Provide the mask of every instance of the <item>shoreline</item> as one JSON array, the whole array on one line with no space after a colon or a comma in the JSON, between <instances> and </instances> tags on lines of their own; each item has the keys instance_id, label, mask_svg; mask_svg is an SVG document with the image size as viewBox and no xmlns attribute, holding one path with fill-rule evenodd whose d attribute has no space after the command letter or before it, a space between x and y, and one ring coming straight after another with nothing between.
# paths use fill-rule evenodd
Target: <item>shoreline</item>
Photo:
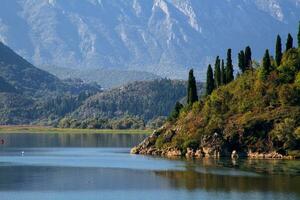
<instances>
[{"instance_id":1,"label":"shoreline","mask_svg":"<svg viewBox=\"0 0 300 200\"><path fill-rule=\"evenodd\" d=\"M83 129L63 128L57 128L49 126L41 126L21 125L2 125L4 126L0 126L0 134L19 134L26 133L47 134L143 134L150 135L152 132L152 130L124 129L119 130L115 129Z\"/></svg>"},{"instance_id":2,"label":"shoreline","mask_svg":"<svg viewBox=\"0 0 300 200\"><path fill-rule=\"evenodd\" d=\"M187 147L186 149L181 149L177 147L173 146L166 146L162 148L157 148L156 143L157 139L161 133L159 131L155 131L146 138L139 144L131 149L130 153L135 154L155 156L170 158L186 158L191 159L214 158L222 158L220 157L229 158L235 160L239 158L258 159L283 160L299 160L299 154L295 155L284 155L279 153L275 151L263 152L257 152L249 150L250 149L238 152L237 150L229 151L216 144L213 145L211 144L204 146L199 146L195 149Z\"/></svg>"}]
</instances>

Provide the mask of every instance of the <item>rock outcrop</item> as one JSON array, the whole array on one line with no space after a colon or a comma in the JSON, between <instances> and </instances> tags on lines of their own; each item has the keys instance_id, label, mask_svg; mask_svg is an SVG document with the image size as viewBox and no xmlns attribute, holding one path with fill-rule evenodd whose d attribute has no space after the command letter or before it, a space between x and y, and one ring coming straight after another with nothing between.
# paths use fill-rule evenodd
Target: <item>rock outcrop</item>
<instances>
[{"instance_id":1,"label":"rock outcrop","mask_svg":"<svg viewBox=\"0 0 300 200\"><path fill-rule=\"evenodd\" d=\"M176 133L176 130L169 130L164 134L165 129L163 126L162 128L153 132L150 136L143 140L140 144L135 147L131 148L131 154L140 154L145 155L160 156L170 158L178 157L195 158L197 159L202 158L211 158L228 157L235 160L241 157L247 157L251 159L294 159L290 156L285 156L279 153L275 152L267 152L263 153L253 152L249 149L247 152L234 150L231 153L226 147L222 146L222 142L221 138L216 135L209 137L204 138L201 142L202 145L195 149L189 147L185 149L181 149L176 147L172 147L156 148L156 142L159 136L163 137L165 141L170 142Z\"/></svg>"}]
</instances>

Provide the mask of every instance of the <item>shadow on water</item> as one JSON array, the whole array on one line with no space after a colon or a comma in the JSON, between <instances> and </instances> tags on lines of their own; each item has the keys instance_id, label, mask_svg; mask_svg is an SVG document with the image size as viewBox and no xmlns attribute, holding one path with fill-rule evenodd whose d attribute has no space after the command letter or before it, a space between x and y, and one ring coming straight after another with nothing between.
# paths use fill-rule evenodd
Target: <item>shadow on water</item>
<instances>
[{"instance_id":1,"label":"shadow on water","mask_svg":"<svg viewBox=\"0 0 300 200\"><path fill-rule=\"evenodd\" d=\"M258 160L242 159L234 161L230 159L202 159L200 160L186 160L186 170L180 171L158 171L154 173L160 177L162 177L169 181L171 187L179 189L183 188L192 191L202 189L206 191L217 191L230 192L234 191L239 192L269 192L293 194L300 198L300 192L299 188L300 182L300 160Z\"/></svg>"},{"instance_id":2,"label":"shadow on water","mask_svg":"<svg viewBox=\"0 0 300 200\"><path fill-rule=\"evenodd\" d=\"M18 133L14 134L11 133L7 134L1 134L1 138L6 142L0 147L60 147L131 147L141 142L148 135L142 134L76 134L54 134L56 133L47 134L30 133L22 134Z\"/></svg>"}]
</instances>

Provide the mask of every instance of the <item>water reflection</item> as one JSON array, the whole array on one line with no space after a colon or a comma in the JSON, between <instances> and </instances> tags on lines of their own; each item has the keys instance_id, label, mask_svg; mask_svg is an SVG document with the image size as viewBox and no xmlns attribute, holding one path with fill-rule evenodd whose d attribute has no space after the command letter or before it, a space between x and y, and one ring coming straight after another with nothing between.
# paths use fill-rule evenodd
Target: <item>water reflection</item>
<instances>
[{"instance_id":1,"label":"water reflection","mask_svg":"<svg viewBox=\"0 0 300 200\"><path fill-rule=\"evenodd\" d=\"M16 133L18 134L13 134L1 134L0 137L6 142L2 145L0 145L0 148L9 147L131 147L136 145L142 141L147 135L143 134L53 134L38 134L36 133L32 134L28 133L24 134Z\"/></svg>"},{"instance_id":2,"label":"water reflection","mask_svg":"<svg viewBox=\"0 0 300 200\"><path fill-rule=\"evenodd\" d=\"M8 200L15 199L29 200L36 199L81 199L155 199L159 200L172 199L228 199L232 200L249 199L300 199L300 161L266 160L248 160L239 159L235 161L228 159L213 159L191 160L179 159L173 160L128 154L129 148L143 140L146 135L79 134L5 134L0 136L8 142L0 148L0 199ZM21 155L22 150L26 153Z\"/></svg>"}]
</instances>

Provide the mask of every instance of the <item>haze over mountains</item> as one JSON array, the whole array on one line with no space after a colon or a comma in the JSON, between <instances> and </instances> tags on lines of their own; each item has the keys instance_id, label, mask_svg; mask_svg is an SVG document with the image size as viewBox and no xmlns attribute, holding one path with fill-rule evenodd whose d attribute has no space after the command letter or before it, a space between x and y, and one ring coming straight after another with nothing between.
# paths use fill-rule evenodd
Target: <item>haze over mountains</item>
<instances>
[{"instance_id":1,"label":"haze over mountains","mask_svg":"<svg viewBox=\"0 0 300 200\"><path fill-rule=\"evenodd\" d=\"M223 56L227 48L233 48L233 54L247 45L252 47L254 56L258 58L262 54L265 47L272 48L276 34L281 33L284 38L288 29L293 31L300 17L300 0L197 0L61 0L2 0L0 8L0 40L24 57L37 66L47 68L50 72L53 67L73 68L81 70L99 68L107 70L125 70L146 71L157 75L175 78L186 78L187 69L192 67L196 68L195 72L199 75L206 70L206 64L218 54Z\"/></svg>"}]
</instances>

